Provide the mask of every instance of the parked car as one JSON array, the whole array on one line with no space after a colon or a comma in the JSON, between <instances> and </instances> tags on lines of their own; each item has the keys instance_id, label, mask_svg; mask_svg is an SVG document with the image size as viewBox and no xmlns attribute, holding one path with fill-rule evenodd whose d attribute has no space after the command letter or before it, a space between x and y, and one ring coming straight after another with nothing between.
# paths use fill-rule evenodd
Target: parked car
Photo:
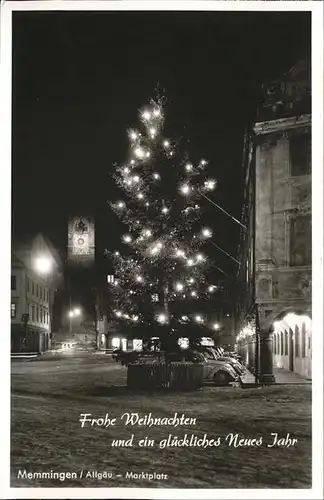
<instances>
[{"instance_id":1,"label":"parked car","mask_svg":"<svg viewBox=\"0 0 324 500\"><path fill-rule=\"evenodd\" d=\"M198 361L203 363L203 378L205 382L212 382L216 385L221 386L225 386L231 383L240 381L240 375L234 368L230 363L213 358L206 353L205 352L194 352L195 357Z\"/></svg>"},{"instance_id":2,"label":"parked car","mask_svg":"<svg viewBox=\"0 0 324 500\"><path fill-rule=\"evenodd\" d=\"M240 375L244 373L246 369L237 359L231 356L223 354L220 355L218 351L213 347L207 347L202 351L208 359L216 359L216 360L231 364L236 372Z\"/></svg>"},{"instance_id":3,"label":"parked car","mask_svg":"<svg viewBox=\"0 0 324 500\"><path fill-rule=\"evenodd\" d=\"M170 362L184 362L203 363L203 382L212 382L216 385L222 386L231 384L229 383L240 381L239 375L229 363L215 359L210 356L206 355L206 352L202 352L195 350L188 349L173 353L168 353L167 356Z\"/></svg>"}]
</instances>

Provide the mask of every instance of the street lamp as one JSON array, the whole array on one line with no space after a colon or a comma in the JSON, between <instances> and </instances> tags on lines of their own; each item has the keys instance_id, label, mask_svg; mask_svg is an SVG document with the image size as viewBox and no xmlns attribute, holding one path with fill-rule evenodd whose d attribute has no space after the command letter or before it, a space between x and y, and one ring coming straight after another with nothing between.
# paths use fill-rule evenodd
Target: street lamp
<instances>
[{"instance_id":1,"label":"street lamp","mask_svg":"<svg viewBox=\"0 0 324 500\"><path fill-rule=\"evenodd\" d=\"M42 274L47 274L51 272L53 264L52 260L49 258L44 256L40 256L35 259L35 270Z\"/></svg>"},{"instance_id":2,"label":"street lamp","mask_svg":"<svg viewBox=\"0 0 324 500\"><path fill-rule=\"evenodd\" d=\"M81 315L81 309L79 308L73 308L75 309L71 309L68 313L69 321L69 331L71 334L72 330L72 318L77 317Z\"/></svg>"}]
</instances>

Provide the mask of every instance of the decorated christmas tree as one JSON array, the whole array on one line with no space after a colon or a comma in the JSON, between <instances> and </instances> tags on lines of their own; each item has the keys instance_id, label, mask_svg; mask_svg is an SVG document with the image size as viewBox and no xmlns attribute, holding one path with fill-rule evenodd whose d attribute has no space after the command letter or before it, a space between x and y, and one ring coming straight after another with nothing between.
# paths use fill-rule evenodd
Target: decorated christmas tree
<instances>
[{"instance_id":1,"label":"decorated christmas tree","mask_svg":"<svg viewBox=\"0 0 324 500\"><path fill-rule=\"evenodd\" d=\"M203 195L216 188L216 180L207 177L208 162L203 158L192 160L182 147L180 141L175 141L163 134L165 118L161 101L152 101L150 105L140 112L140 123L138 129L128 130L130 145L128 157L124 165L116 165L115 178L118 187L121 191L121 197L110 205L125 225L127 231L121 236L125 251L112 253L115 279L111 286L113 296L111 313L124 332L140 338L159 338L165 351L178 345L178 339L184 337L192 341L202 336L211 336L211 330L207 326L203 316L197 312L199 300L205 299L217 288L206 280L206 272L210 264L203 252L203 246L212 235L212 230L203 224Z\"/></svg>"}]
</instances>

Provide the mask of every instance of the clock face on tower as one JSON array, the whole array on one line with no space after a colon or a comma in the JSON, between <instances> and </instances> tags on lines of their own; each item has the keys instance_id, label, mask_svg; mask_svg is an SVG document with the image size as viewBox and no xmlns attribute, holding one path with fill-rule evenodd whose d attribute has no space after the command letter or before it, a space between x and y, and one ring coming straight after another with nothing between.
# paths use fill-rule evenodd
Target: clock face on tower
<instances>
[{"instance_id":1,"label":"clock face on tower","mask_svg":"<svg viewBox=\"0 0 324 500\"><path fill-rule=\"evenodd\" d=\"M73 253L79 255L84 255L88 253L89 251L89 244L88 235L86 234L75 234L73 240Z\"/></svg>"},{"instance_id":2,"label":"clock face on tower","mask_svg":"<svg viewBox=\"0 0 324 500\"><path fill-rule=\"evenodd\" d=\"M69 217L68 230L68 262L73 265L82 266L91 266L94 264L95 256L95 239L94 218L91 216L77 215Z\"/></svg>"}]
</instances>

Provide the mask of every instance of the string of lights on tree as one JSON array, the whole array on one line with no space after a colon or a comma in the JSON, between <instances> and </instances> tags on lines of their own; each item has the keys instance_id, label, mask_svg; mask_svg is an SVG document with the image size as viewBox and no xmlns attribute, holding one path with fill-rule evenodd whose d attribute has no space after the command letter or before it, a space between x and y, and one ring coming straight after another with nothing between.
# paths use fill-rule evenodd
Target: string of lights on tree
<instances>
[{"instance_id":1,"label":"string of lights on tree","mask_svg":"<svg viewBox=\"0 0 324 500\"><path fill-rule=\"evenodd\" d=\"M163 134L165 118L161 101L151 101L151 105L140 112L140 125L138 129L127 130L130 143L129 156L125 164L115 166L115 180L122 193L121 199L111 203L111 207L128 229L122 236L122 242L126 249L124 255L117 251L111 254L114 261L116 280L111 284L114 301L114 316L118 320L135 324L142 323L173 326L172 331L176 331L178 326L192 321L199 325L204 325L204 315L197 313L177 316L170 312L169 304L177 300L205 298L218 290L218 286L207 282L205 276L209 263L201 248L212 235L212 230L202 224L202 194L212 191L218 186L216 180L208 177L206 173L208 163L206 159L191 160L188 154L181 153L179 144Z\"/></svg>"}]
</instances>

